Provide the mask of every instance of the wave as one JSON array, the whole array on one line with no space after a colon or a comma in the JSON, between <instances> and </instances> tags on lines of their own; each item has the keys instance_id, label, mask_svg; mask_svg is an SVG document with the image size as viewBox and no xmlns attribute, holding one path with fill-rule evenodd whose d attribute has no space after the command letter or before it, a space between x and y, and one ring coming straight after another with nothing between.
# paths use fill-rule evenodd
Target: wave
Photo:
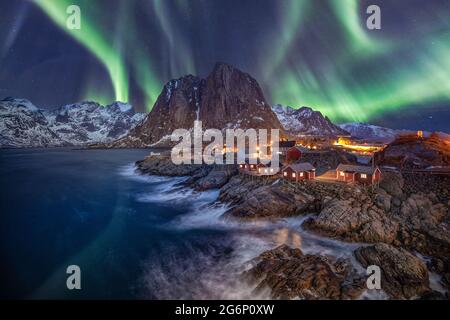
<instances>
[{"instance_id":1,"label":"wave","mask_svg":"<svg viewBox=\"0 0 450 320\"><path fill-rule=\"evenodd\" d=\"M214 236L196 245L186 241L181 248L177 245L163 253L151 253L143 266L144 271L141 282L144 298L167 299L270 299L270 292L254 292L255 286L242 280L242 273L253 266L255 260L261 253L284 244L301 249L303 253L349 259L359 274L365 275L365 270L355 258L353 252L359 247L369 245L364 243L349 243L317 235L304 229L301 224L312 215L281 219L274 221L235 221L223 218L223 214L229 209L228 205L217 202L219 190L212 190L201 192L180 185L187 177L164 177L140 175L133 164L122 168L120 174L136 181L148 183L155 186L152 191L136 195L136 201L163 204L169 206L186 208L186 213L177 216L162 226L173 231L218 230L227 236L218 239ZM366 290L359 299L387 299L384 291Z\"/></svg>"},{"instance_id":2,"label":"wave","mask_svg":"<svg viewBox=\"0 0 450 320\"><path fill-rule=\"evenodd\" d=\"M145 183L154 184L177 181L175 182L181 182L187 178L185 177L169 177L152 175L142 174L138 172L137 166L133 163L131 163L126 165L119 168L118 171L119 175L133 181Z\"/></svg>"},{"instance_id":3,"label":"wave","mask_svg":"<svg viewBox=\"0 0 450 320\"><path fill-rule=\"evenodd\" d=\"M160 299L270 299L270 294L266 291L254 293L255 285L247 282L240 276L245 269L244 264L254 253L256 247L261 252L267 248L253 239L246 241L227 235L207 243L184 243L171 248L166 248L164 254L157 254L161 259L154 259L154 253L144 264L144 270L141 282L144 289L142 292L143 298Z\"/></svg>"}]
</instances>

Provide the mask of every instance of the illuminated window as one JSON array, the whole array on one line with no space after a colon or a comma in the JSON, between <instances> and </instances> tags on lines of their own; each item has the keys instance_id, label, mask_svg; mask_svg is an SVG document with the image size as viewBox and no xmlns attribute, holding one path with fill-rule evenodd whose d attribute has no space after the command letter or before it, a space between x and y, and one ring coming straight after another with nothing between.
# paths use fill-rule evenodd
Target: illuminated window
<instances>
[{"instance_id":1,"label":"illuminated window","mask_svg":"<svg viewBox=\"0 0 450 320\"><path fill-rule=\"evenodd\" d=\"M340 176L344 176L345 175L344 172L340 172Z\"/></svg>"},{"instance_id":2,"label":"illuminated window","mask_svg":"<svg viewBox=\"0 0 450 320\"><path fill-rule=\"evenodd\" d=\"M271 167L270 172L273 173L273 168L272 169Z\"/></svg>"},{"instance_id":3,"label":"illuminated window","mask_svg":"<svg viewBox=\"0 0 450 320\"><path fill-rule=\"evenodd\" d=\"M364 179L368 178L367 177L367 175L365 174L361 174L361 178Z\"/></svg>"},{"instance_id":4,"label":"illuminated window","mask_svg":"<svg viewBox=\"0 0 450 320\"><path fill-rule=\"evenodd\" d=\"M300 174L300 177L303 177L304 175L304 173L302 171Z\"/></svg>"},{"instance_id":5,"label":"illuminated window","mask_svg":"<svg viewBox=\"0 0 450 320\"><path fill-rule=\"evenodd\" d=\"M268 173L268 169L265 169L265 173Z\"/></svg>"},{"instance_id":6,"label":"illuminated window","mask_svg":"<svg viewBox=\"0 0 450 320\"><path fill-rule=\"evenodd\" d=\"M295 178L296 177L296 173L292 173L292 177Z\"/></svg>"},{"instance_id":7,"label":"illuminated window","mask_svg":"<svg viewBox=\"0 0 450 320\"><path fill-rule=\"evenodd\" d=\"M243 168L245 166L241 165L240 164L240 168Z\"/></svg>"},{"instance_id":8,"label":"illuminated window","mask_svg":"<svg viewBox=\"0 0 450 320\"><path fill-rule=\"evenodd\" d=\"M254 165L251 165L251 168L254 168Z\"/></svg>"},{"instance_id":9,"label":"illuminated window","mask_svg":"<svg viewBox=\"0 0 450 320\"><path fill-rule=\"evenodd\" d=\"M259 173L261 173L261 168L258 169Z\"/></svg>"},{"instance_id":10,"label":"illuminated window","mask_svg":"<svg viewBox=\"0 0 450 320\"><path fill-rule=\"evenodd\" d=\"M285 172L283 173L285 177L287 176L287 172Z\"/></svg>"}]
</instances>

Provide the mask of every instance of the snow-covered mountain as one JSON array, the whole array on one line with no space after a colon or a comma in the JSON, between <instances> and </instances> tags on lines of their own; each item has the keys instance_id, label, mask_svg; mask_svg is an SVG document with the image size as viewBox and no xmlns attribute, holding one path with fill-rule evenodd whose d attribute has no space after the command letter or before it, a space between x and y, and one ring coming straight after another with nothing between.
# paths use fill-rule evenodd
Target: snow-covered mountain
<instances>
[{"instance_id":1,"label":"snow-covered mountain","mask_svg":"<svg viewBox=\"0 0 450 320\"><path fill-rule=\"evenodd\" d=\"M402 130L396 130L378 126L365 123L361 123L355 122L357 123L349 123L338 125L343 129L350 133L352 137L357 138L373 141L385 142L386 143L393 141L397 135L405 131Z\"/></svg>"},{"instance_id":2,"label":"snow-covered mountain","mask_svg":"<svg viewBox=\"0 0 450 320\"><path fill-rule=\"evenodd\" d=\"M6 98L0 101L0 147L40 147L63 146L79 146L92 143L109 142L121 138L145 118L146 114L142 113L135 113L133 107L128 104L117 102L105 107L93 102L84 102L65 106L52 110L46 110L40 109L27 100L23 99Z\"/></svg>"},{"instance_id":3,"label":"snow-covered mountain","mask_svg":"<svg viewBox=\"0 0 450 320\"><path fill-rule=\"evenodd\" d=\"M7 99L0 101L0 147L31 147L54 146L60 146L65 144L54 131L49 128L47 119L43 113L28 100L20 99Z\"/></svg>"},{"instance_id":4,"label":"snow-covered mountain","mask_svg":"<svg viewBox=\"0 0 450 320\"><path fill-rule=\"evenodd\" d=\"M319 135L324 136L349 135L346 131L331 122L326 116L324 117L319 111L315 111L308 107L302 107L297 109L287 106L279 105L279 104L272 107L272 109L287 132L293 135Z\"/></svg>"}]
</instances>

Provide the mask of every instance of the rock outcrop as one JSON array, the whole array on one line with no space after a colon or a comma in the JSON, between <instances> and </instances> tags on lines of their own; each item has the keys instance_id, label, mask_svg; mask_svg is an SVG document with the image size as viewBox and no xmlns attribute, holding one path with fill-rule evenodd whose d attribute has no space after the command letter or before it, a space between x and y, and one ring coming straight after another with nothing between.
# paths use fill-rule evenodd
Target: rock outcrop
<instances>
[{"instance_id":1,"label":"rock outcrop","mask_svg":"<svg viewBox=\"0 0 450 320\"><path fill-rule=\"evenodd\" d=\"M203 165L176 165L171 161L170 156L160 155L151 155L142 160L136 162L137 168L143 173L152 175L169 176L185 176L206 175L210 170L209 166Z\"/></svg>"},{"instance_id":2,"label":"rock outcrop","mask_svg":"<svg viewBox=\"0 0 450 320\"><path fill-rule=\"evenodd\" d=\"M385 244L378 244L368 247L361 247L355 251L355 256L360 263L365 267L372 265L380 266L381 272L381 285L383 290L393 298L398 299L407 299L423 295L431 290L429 286L429 275L425 264L418 258L402 248L398 248Z\"/></svg>"},{"instance_id":3,"label":"rock outcrop","mask_svg":"<svg viewBox=\"0 0 450 320\"><path fill-rule=\"evenodd\" d=\"M396 238L399 227L398 222L377 206L373 204L367 196L361 195L361 198L354 198L347 200L333 200L326 204L325 208L320 212L318 216L308 220L304 224L305 228L326 236L336 237L347 241L356 242L370 242L368 243L381 242L392 243Z\"/></svg>"},{"instance_id":4,"label":"rock outcrop","mask_svg":"<svg viewBox=\"0 0 450 320\"><path fill-rule=\"evenodd\" d=\"M262 253L257 259L256 265L248 271L244 273L244 277L249 281L253 283L257 283L256 291L270 289L272 298L277 299L307 299L311 300L324 299L357 299L365 287L365 282L352 267L350 262L346 260L337 260L324 256L303 254L301 250L283 245L279 247Z\"/></svg>"},{"instance_id":5,"label":"rock outcrop","mask_svg":"<svg viewBox=\"0 0 450 320\"><path fill-rule=\"evenodd\" d=\"M201 178L194 177L192 185L197 191L202 191L210 189L217 189L222 187L228 183L230 179L238 173L238 168L234 165L218 165L220 166L215 166L209 171L207 175L200 177Z\"/></svg>"},{"instance_id":6,"label":"rock outcrop","mask_svg":"<svg viewBox=\"0 0 450 320\"><path fill-rule=\"evenodd\" d=\"M423 169L431 167L441 167L450 166L450 141L443 138L438 134L433 133L428 137L424 137L420 138L416 135L412 134L408 135L401 135L384 149L378 156L378 163L382 165L395 166L407 169Z\"/></svg>"},{"instance_id":7,"label":"rock outcrop","mask_svg":"<svg viewBox=\"0 0 450 320\"><path fill-rule=\"evenodd\" d=\"M273 219L291 216L316 211L320 208L320 202L315 201L314 197L306 193L298 192L294 192L293 186L283 183L279 180L269 180L265 182L258 181L256 183L244 176L236 176L231 179L229 183L222 188L219 197L221 201L232 204L232 208L227 211L224 216L229 218L250 219L262 218Z\"/></svg>"}]
</instances>

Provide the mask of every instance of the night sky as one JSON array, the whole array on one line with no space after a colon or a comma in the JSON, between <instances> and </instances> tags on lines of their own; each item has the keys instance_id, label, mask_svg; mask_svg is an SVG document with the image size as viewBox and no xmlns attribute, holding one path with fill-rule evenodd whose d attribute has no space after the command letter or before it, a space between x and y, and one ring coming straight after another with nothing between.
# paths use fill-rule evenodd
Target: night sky
<instances>
[{"instance_id":1,"label":"night sky","mask_svg":"<svg viewBox=\"0 0 450 320\"><path fill-rule=\"evenodd\" d=\"M0 0L0 98L8 96L27 98L40 107L49 108L85 100L94 100L106 105L116 100L131 102L140 111L151 109L165 82L189 74L206 77L217 61L227 62L251 74L261 85L270 103L282 103L296 108L305 105L321 111L336 122L364 121L395 128L435 130L450 132L450 0L186 0ZM66 25L66 7L75 3L81 7L82 30L67 30ZM366 27L366 9L371 3L381 7L382 29L370 31Z\"/></svg>"}]
</instances>

